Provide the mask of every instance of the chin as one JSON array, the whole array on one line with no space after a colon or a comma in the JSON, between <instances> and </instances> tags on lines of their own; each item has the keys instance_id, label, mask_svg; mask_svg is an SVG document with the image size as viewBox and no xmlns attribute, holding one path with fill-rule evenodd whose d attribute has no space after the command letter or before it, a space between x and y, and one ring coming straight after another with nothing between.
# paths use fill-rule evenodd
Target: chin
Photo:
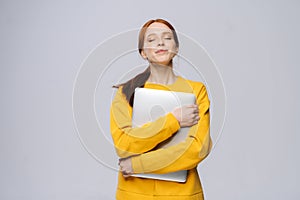
<instances>
[{"instance_id":1,"label":"chin","mask_svg":"<svg viewBox=\"0 0 300 200\"><path fill-rule=\"evenodd\" d=\"M165 60L163 61L157 61L151 62L158 65L166 66L169 66L172 61L173 60L166 60L168 61Z\"/></svg>"}]
</instances>

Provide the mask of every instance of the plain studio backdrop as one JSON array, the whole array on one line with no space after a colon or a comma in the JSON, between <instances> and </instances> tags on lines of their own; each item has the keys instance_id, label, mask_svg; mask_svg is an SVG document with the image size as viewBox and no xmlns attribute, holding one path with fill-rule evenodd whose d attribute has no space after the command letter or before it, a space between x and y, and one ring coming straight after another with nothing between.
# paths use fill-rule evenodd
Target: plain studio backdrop
<instances>
[{"instance_id":1,"label":"plain studio backdrop","mask_svg":"<svg viewBox=\"0 0 300 200\"><path fill-rule=\"evenodd\" d=\"M1 116L0 155L0 199L15 200L54 200L79 200L114 199L117 181L117 172L94 159L82 145L78 136L73 118L72 101L73 85L82 62L97 45L113 35L129 30L139 28L148 20L154 18L163 18L169 20L179 32L185 33L204 47L214 61L223 79L227 97L225 126L219 139L210 156L198 166L206 199L211 200L229 199L234 200L266 199L279 200L284 199L295 200L300 198L299 181L300 158L299 129L299 68L300 2L291 0L272 0L252 1L240 0L218 1L73 1L33 1L1 0L0 5L0 48ZM109 102L97 101L102 105L109 106ZM108 86L115 83L107 81Z\"/></svg>"}]
</instances>

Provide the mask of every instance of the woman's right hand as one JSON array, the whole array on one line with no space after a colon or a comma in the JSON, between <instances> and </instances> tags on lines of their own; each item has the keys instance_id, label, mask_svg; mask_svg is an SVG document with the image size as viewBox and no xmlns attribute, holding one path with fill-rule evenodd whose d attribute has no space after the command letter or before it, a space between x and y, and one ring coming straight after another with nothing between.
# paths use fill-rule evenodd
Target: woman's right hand
<instances>
[{"instance_id":1,"label":"woman's right hand","mask_svg":"<svg viewBox=\"0 0 300 200\"><path fill-rule=\"evenodd\" d=\"M178 121L180 125L180 127L187 127L192 126L198 123L199 119L200 119L198 105L194 104L190 105L187 105L180 107L175 108L171 113L173 114Z\"/></svg>"}]
</instances>

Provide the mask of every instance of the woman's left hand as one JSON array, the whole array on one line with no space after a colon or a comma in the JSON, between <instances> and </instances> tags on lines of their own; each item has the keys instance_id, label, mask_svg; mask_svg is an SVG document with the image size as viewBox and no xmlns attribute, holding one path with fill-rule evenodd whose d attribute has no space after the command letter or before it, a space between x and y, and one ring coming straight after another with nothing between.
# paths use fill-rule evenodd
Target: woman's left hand
<instances>
[{"instance_id":1,"label":"woman's left hand","mask_svg":"<svg viewBox=\"0 0 300 200\"><path fill-rule=\"evenodd\" d=\"M131 161L131 157L127 157L129 158L123 158L119 159L119 163L120 169L124 177L126 178L133 174L132 164Z\"/></svg>"}]
</instances>

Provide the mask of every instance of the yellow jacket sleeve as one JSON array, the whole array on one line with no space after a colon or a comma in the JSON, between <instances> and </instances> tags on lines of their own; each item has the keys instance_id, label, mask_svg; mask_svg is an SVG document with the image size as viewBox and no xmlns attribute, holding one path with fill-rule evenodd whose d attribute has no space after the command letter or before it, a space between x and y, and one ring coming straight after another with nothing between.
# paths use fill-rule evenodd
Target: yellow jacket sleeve
<instances>
[{"instance_id":1,"label":"yellow jacket sleeve","mask_svg":"<svg viewBox=\"0 0 300 200\"><path fill-rule=\"evenodd\" d=\"M173 114L169 113L164 116L159 118L152 122L147 123L140 127L132 128L132 107L128 103L123 93L121 88L119 88L112 103L110 114L110 127L111 133L116 150L119 157L124 158L134 155L144 153L153 149L156 145L172 136L180 127L179 123Z\"/></svg>"},{"instance_id":2,"label":"yellow jacket sleeve","mask_svg":"<svg viewBox=\"0 0 300 200\"><path fill-rule=\"evenodd\" d=\"M210 105L208 97L205 86L203 84L199 85L193 87L194 93L197 98L197 104L199 105L199 109L200 119L198 123L190 128L188 136L184 141L176 145L163 149L154 150L144 154L132 157L132 166L134 173L166 173L173 172L181 170L188 170L196 167L200 161L202 161L209 153L211 149L212 145L209 130L210 123L209 106Z\"/></svg>"}]
</instances>

